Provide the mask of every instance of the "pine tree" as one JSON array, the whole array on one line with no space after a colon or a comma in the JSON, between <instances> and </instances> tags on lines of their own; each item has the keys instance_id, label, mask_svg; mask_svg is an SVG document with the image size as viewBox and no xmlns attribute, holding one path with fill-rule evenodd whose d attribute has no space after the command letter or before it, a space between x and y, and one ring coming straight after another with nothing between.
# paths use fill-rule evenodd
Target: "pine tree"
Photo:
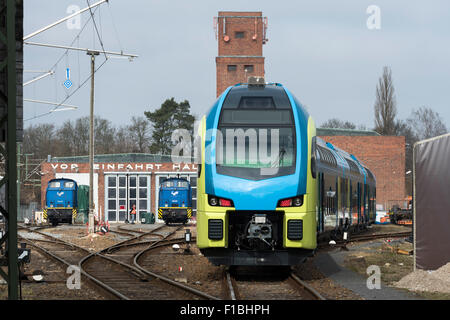
<instances>
[{"instance_id":1,"label":"pine tree","mask_svg":"<svg viewBox=\"0 0 450 320\"><path fill-rule=\"evenodd\" d=\"M153 141L150 147L150 152L156 154L170 155L173 144L171 140L172 132L176 129L185 129L192 133L195 116L190 114L190 105L187 100L177 103L172 96L172 99L167 99L161 106L161 107L153 112L148 111L144 112L145 115L152 124L153 129L152 138Z\"/></svg>"}]
</instances>

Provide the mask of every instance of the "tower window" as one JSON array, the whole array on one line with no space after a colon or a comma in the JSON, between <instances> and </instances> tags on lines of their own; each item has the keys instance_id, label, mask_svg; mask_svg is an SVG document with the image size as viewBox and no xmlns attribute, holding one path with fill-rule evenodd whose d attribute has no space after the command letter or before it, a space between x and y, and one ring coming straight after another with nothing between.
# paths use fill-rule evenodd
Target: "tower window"
<instances>
[{"instance_id":1,"label":"tower window","mask_svg":"<svg viewBox=\"0 0 450 320\"><path fill-rule=\"evenodd\" d=\"M246 73L250 73L254 72L254 65L245 65L244 67L244 71L248 72Z\"/></svg>"},{"instance_id":2,"label":"tower window","mask_svg":"<svg viewBox=\"0 0 450 320\"><path fill-rule=\"evenodd\" d=\"M235 38L244 38L244 32L242 31L239 31L235 32Z\"/></svg>"},{"instance_id":3,"label":"tower window","mask_svg":"<svg viewBox=\"0 0 450 320\"><path fill-rule=\"evenodd\" d=\"M228 64L227 69L229 72L232 71L236 71L237 69L237 65L229 65Z\"/></svg>"}]
</instances>

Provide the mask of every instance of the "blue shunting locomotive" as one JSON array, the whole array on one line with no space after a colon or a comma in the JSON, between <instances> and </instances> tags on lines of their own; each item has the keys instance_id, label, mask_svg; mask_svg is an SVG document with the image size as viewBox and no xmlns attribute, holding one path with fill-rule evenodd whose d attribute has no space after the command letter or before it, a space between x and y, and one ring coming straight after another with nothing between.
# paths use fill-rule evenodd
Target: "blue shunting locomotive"
<instances>
[{"instance_id":1,"label":"blue shunting locomotive","mask_svg":"<svg viewBox=\"0 0 450 320\"><path fill-rule=\"evenodd\" d=\"M59 223L67 223L72 224L72 221L77 217L77 206L78 208L77 197L78 186L75 180L64 178L53 179L48 182L46 193L46 201L44 211L44 218L50 223L55 226Z\"/></svg>"},{"instance_id":2,"label":"blue shunting locomotive","mask_svg":"<svg viewBox=\"0 0 450 320\"><path fill-rule=\"evenodd\" d=\"M180 178L170 178L163 181L160 185L158 209L158 218L163 219L166 224L173 222L173 223L180 222L184 224L192 217L192 192L190 184L187 180Z\"/></svg>"}]
</instances>

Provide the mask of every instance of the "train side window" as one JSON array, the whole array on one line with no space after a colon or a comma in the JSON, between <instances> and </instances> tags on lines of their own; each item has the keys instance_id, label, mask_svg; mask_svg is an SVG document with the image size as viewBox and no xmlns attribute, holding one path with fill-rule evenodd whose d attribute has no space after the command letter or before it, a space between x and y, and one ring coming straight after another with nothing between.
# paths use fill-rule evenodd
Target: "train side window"
<instances>
[{"instance_id":1,"label":"train side window","mask_svg":"<svg viewBox=\"0 0 450 320\"><path fill-rule=\"evenodd\" d=\"M351 184L350 205L351 205L350 210L352 222L352 224L358 223L358 191L359 183L353 180L351 180Z\"/></svg>"},{"instance_id":2,"label":"train side window","mask_svg":"<svg viewBox=\"0 0 450 320\"><path fill-rule=\"evenodd\" d=\"M314 137L312 138L311 151L311 173L313 178L315 179L316 177L316 137Z\"/></svg>"},{"instance_id":3,"label":"train side window","mask_svg":"<svg viewBox=\"0 0 450 320\"><path fill-rule=\"evenodd\" d=\"M346 178L341 178L341 186L340 190L341 194L341 206L340 208L341 214L340 218L343 218L348 217L349 207L349 202L348 204L349 196L349 180Z\"/></svg>"},{"instance_id":4,"label":"train side window","mask_svg":"<svg viewBox=\"0 0 450 320\"><path fill-rule=\"evenodd\" d=\"M323 222L325 230L334 229L336 224L337 202L337 197L338 195L336 191L336 178L329 174L324 173L323 186L322 208L323 216Z\"/></svg>"}]
</instances>

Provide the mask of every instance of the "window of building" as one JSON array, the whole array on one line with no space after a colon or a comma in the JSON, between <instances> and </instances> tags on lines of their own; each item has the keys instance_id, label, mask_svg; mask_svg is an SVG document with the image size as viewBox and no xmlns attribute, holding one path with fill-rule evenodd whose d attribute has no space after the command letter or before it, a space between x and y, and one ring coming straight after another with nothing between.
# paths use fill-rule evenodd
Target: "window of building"
<instances>
[{"instance_id":1,"label":"window of building","mask_svg":"<svg viewBox=\"0 0 450 320\"><path fill-rule=\"evenodd\" d=\"M244 69L247 73L251 73L254 72L254 66L252 65L246 65L245 64Z\"/></svg>"},{"instance_id":2,"label":"window of building","mask_svg":"<svg viewBox=\"0 0 450 320\"><path fill-rule=\"evenodd\" d=\"M235 33L235 38L244 38L244 34L245 35L243 31L238 31L236 32Z\"/></svg>"},{"instance_id":3,"label":"window of building","mask_svg":"<svg viewBox=\"0 0 450 320\"><path fill-rule=\"evenodd\" d=\"M237 65L228 65L227 68L229 72L232 71L236 71L237 69Z\"/></svg>"}]
</instances>

